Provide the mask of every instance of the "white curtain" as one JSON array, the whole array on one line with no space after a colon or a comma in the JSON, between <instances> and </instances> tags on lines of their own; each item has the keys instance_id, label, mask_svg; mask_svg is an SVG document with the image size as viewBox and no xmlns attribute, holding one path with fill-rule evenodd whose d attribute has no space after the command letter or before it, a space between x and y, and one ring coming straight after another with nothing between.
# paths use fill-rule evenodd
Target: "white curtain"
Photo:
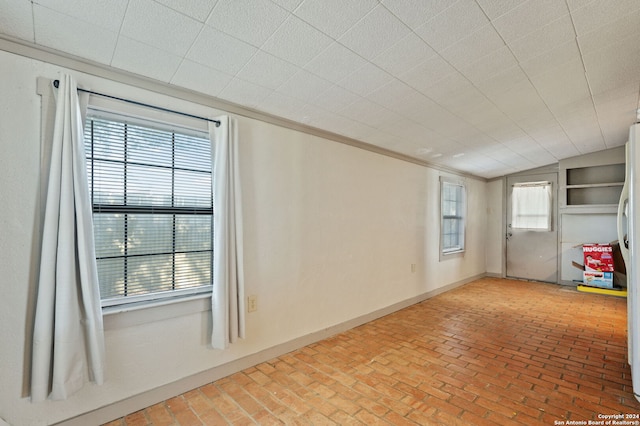
<instances>
[{"instance_id":1,"label":"white curtain","mask_svg":"<svg viewBox=\"0 0 640 426\"><path fill-rule=\"evenodd\" d=\"M80 389L89 380L101 385L104 379L104 337L93 235L92 212L89 196L83 139L83 123L76 81L70 76L65 74L60 77L56 105L55 123L45 209L40 267L33 336L31 399L35 402L47 399L64 399Z\"/></svg>"},{"instance_id":2,"label":"white curtain","mask_svg":"<svg viewBox=\"0 0 640 426\"><path fill-rule=\"evenodd\" d=\"M216 349L223 349L240 338L244 338L245 329L243 275L243 248L242 225L241 192L238 164L238 144L234 121L227 116L215 118L221 122L220 127L210 122L209 127L212 144L213 165L214 235L213 249L214 253L213 274L212 317L213 321L212 346Z\"/></svg>"},{"instance_id":3,"label":"white curtain","mask_svg":"<svg viewBox=\"0 0 640 426\"><path fill-rule=\"evenodd\" d=\"M512 220L511 224L513 229L522 229L546 231L551 231L552 187L550 182L528 182L530 183L514 184L512 191Z\"/></svg>"}]
</instances>

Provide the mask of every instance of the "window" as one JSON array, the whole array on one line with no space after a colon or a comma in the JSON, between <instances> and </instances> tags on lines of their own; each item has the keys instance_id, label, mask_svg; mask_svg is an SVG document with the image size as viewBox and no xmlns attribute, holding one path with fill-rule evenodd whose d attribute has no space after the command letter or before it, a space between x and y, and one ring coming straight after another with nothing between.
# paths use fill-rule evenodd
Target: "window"
<instances>
[{"instance_id":1,"label":"window","mask_svg":"<svg viewBox=\"0 0 640 426\"><path fill-rule=\"evenodd\" d=\"M106 306L210 291L212 276L212 221L213 217L211 144L207 134L157 123L89 110L85 126L85 145L89 183L93 212L97 264L102 302Z\"/></svg>"},{"instance_id":2,"label":"window","mask_svg":"<svg viewBox=\"0 0 640 426\"><path fill-rule=\"evenodd\" d=\"M465 216L466 212L465 199L465 188L463 183L451 180L445 178L441 178L440 192L441 196L441 253L444 255L463 252L465 240Z\"/></svg>"},{"instance_id":3,"label":"window","mask_svg":"<svg viewBox=\"0 0 640 426\"><path fill-rule=\"evenodd\" d=\"M513 229L520 229L546 231L551 231L552 191L551 182L529 182L527 183L517 183L513 185L512 192L512 218L511 225Z\"/></svg>"}]
</instances>

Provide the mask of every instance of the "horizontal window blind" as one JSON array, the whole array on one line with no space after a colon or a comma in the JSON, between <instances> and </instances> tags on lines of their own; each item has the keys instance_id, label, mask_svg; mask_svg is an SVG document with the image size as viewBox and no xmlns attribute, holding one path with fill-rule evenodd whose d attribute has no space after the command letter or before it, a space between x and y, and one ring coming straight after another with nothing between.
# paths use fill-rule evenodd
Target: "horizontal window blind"
<instances>
[{"instance_id":1,"label":"horizontal window blind","mask_svg":"<svg viewBox=\"0 0 640 426\"><path fill-rule=\"evenodd\" d=\"M185 134L175 129L160 128L150 122L147 127L137 119L135 123L89 114L85 126L85 144L90 190L93 208L97 263L103 306L210 290L212 275L212 222L213 218L211 148L208 134Z\"/></svg>"}]
</instances>

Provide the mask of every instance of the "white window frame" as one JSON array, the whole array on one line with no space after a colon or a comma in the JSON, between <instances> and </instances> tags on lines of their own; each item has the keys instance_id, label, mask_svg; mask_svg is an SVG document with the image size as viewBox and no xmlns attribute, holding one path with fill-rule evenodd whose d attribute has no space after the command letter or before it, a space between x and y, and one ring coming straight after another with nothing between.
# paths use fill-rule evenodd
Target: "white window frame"
<instances>
[{"instance_id":1,"label":"white window frame","mask_svg":"<svg viewBox=\"0 0 640 426\"><path fill-rule=\"evenodd\" d=\"M465 183L462 179L458 179L442 176L440 176L439 191L440 207L439 211L440 223L440 239L439 252L441 261L447 259L464 255L466 243L467 200L467 191ZM451 217L445 213L445 190L447 186L452 186L460 188L460 200L456 201L459 208L456 215ZM458 243L455 247L445 247L445 232L446 222L451 219L459 220Z\"/></svg>"},{"instance_id":2,"label":"white window frame","mask_svg":"<svg viewBox=\"0 0 640 426\"><path fill-rule=\"evenodd\" d=\"M118 120L125 119L130 123L146 125L157 128L170 129L183 134L192 135L196 134L208 137L207 125L199 120L188 119L169 113L162 113L144 108L131 105L125 105L107 100L97 99L88 106L87 116ZM108 299L100 299L105 314L120 312L155 306L159 307L176 302L189 301L197 299L210 297L213 286L209 285L196 288L159 292ZM211 278L213 275L213 270L211 270Z\"/></svg>"}]
</instances>

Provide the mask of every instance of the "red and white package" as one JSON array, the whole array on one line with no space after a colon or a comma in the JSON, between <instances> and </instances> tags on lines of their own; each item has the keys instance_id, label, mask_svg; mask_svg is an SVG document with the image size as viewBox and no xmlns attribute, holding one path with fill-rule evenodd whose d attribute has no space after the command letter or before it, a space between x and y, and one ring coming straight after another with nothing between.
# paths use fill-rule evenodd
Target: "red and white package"
<instances>
[{"instance_id":1,"label":"red and white package","mask_svg":"<svg viewBox=\"0 0 640 426\"><path fill-rule=\"evenodd\" d=\"M583 250L585 271L614 272L614 266L612 252L613 254L612 248L610 244L583 244Z\"/></svg>"}]
</instances>

